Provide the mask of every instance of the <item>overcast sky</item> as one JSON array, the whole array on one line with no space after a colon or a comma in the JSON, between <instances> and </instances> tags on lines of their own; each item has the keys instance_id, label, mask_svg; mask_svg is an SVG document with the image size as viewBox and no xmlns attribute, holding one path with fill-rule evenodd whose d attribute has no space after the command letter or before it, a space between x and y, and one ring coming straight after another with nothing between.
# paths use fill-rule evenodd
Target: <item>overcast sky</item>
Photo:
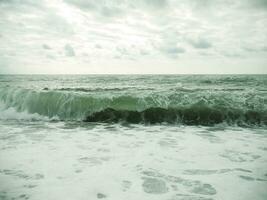
<instances>
[{"instance_id":1,"label":"overcast sky","mask_svg":"<svg viewBox=\"0 0 267 200\"><path fill-rule=\"evenodd\" d=\"M0 0L0 73L98 73L179 73L267 73L267 0Z\"/></svg>"}]
</instances>

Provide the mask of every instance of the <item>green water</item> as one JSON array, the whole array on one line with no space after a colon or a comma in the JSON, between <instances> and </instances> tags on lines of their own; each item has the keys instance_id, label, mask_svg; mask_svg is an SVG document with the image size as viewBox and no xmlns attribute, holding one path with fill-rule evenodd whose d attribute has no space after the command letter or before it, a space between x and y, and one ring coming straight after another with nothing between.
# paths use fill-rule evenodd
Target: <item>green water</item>
<instances>
[{"instance_id":1,"label":"green water","mask_svg":"<svg viewBox=\"0 0 267 200\"><path fill-rule=\"evenodd\" d=\"M267 75L126 75L112 75L108 76L102 75L73 75L47 76L43 75L37 76L3 76L0 76L0 101L2 110L12 108L19 112L35 113L45 117L62 120L87 120L97 122L113 122L160 123L165 122L169 123L193 125L211 125L221 123L244 125L254 125L261 126L267 124ZM133 110L138 119L129 119ZM94 113L98 113L97 117L94 117ZM150 118L156 118L154 121ZM171 116L169 120L167 116Z\"/></svg>"},{"instance_id":2,"label":"green water","mask_svg":"<svg viewBox=\"0 0 267 200\"><path fill-rule=\"evenodd\" d=\"M266 129L267 97L267 75L225 75L221 76L207 75L196 76L182 75L136 75L120 76L88 75L84 76L72 75L65 76L29 75L14 76L0 75L0 200L53 200L57 199L72 200L96 200L100 199L115 200L214 200L267 200L267 133Z\"/></svg>"}]
</instances>

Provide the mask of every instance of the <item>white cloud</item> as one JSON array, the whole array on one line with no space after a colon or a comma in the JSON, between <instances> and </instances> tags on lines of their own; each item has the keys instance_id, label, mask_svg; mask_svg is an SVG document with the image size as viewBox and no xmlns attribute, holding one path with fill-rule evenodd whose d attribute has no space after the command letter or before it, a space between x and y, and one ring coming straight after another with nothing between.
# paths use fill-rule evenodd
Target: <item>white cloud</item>
<instances>
[{"instance_id":1,"label":"white cloud","mask_svg":"<svg viewBox=\"0 0 267 200\"><path fill-rule=\"evenodd\" d=\"M9 0L0 0L0 73L29 73L33 72L40 73L77 72L84 73L122 73L126 72L137 73L147 72L151 73L158 72L175 73L191 72L199 73L199 69L206 73L214 73L218 71L234 73L267 73L266 45L267 41L267 4L265 0L137 0ZM221 63L227 63L232 68L218 69L222 67Z\"/></svg>"}]
</instances>

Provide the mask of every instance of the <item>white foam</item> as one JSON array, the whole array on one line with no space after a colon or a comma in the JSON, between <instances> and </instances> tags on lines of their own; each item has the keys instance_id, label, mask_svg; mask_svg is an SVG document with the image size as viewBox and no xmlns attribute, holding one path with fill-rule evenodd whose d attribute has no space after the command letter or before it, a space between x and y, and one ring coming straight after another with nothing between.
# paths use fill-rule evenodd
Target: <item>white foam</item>
<instances>
[{"instance_id":1,"label":"white foam","mask_svg":"<svg viewBox=\"0 0 267 200\"><path fill-rule=\"evenodd\" d=\"M266 136L258 132L263 130L238 129L212 130L206 127L136 126L127 127L118 125L89 125L84 127L63 123L46 123L41 126L39 122L28 124L24 123L4 124L0 122L0 144L1 148L0 155L0 175L2 191L7 191L2 195L7 198L18 198L21 194L30 199L47 200L61 199L72 200L100 199L115 200L134 200L138 199L147 200L189 199L223 199L246 200L254 199L265 200L266 194Z\"/></svg>"},{"instance_id":2,"label":"white foam","mask_svg":"<svg viewBox=\"0 0 267 200\"><path fill-rule=\"evenodd\" d=\"M11 107L6 108L6 106L2 103L0 101L0 120L48 120L48 118L40 115L36 113L31 114L26 111L18 112L15 108Z\"/></svg>"}]
</instances>

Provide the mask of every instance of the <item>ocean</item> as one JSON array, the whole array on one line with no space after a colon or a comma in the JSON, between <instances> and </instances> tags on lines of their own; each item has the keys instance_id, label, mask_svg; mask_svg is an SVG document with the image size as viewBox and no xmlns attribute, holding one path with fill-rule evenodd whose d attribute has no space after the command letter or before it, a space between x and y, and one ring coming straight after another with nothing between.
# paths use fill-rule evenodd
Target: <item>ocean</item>
<instances>
[{"instance_id":1,"label":"ocean","mask_svg":"<svg viewBox=\"0 0 267 200\"><path fill-rule=\"evenodd\" d=\"M121 200L267 200L267 75L0 75L0 200L53 200L57 199L72 200L92 200L96 199Z\"/></svg>"}]
</instances>

